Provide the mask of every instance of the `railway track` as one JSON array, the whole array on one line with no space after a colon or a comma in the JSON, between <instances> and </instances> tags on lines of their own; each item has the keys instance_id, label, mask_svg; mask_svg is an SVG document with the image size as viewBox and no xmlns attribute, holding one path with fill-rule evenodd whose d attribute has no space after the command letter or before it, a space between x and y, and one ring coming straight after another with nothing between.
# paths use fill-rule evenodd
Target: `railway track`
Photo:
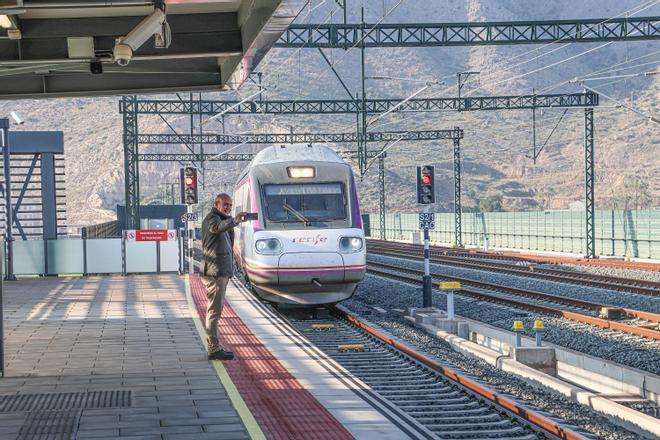
<instances>
[{"instance_id":1,"label":"railway track","mask_svg":"<svg viewBox=\"0 0 660 440\"><path fill-rule=\"evenodd\" d=\"M648 296L660 296L660 283L648 281L576 272L567 270L544 268L536 266L522 266L509 263L485 260L477 261L471 258L466 258L458 255L448 256L443 251L431 248L431 262L458 267L502 273L530 278L601 288L638 294ZM404 258L422 260L422 246L397 243L395 244L390 243L369 241L367 245L368 252Z\"/></svg>"},{"instance_id":2,"label":"railway track","mask_svg":"<svg viewBox=\"0 0 660 440\"><path fill-rule=\"evenodd\" d=\"M459 277L451 277L451 281L461 281L462 287L458 294L475 298L481 300L534 311L553 316L560 316L570 320L606 329L614 330L660 341L660 333L657 329L660 322L660 315L631 309L618 308L634 321L628 322L621 322L609 319L605 319L583 312L594 312L609 306L545 293L519 289L501 285L481 282ZM415 284L420 284L423 271L387 264L368 261L367 272L376 275ZM447 280L447 277L431 273L435 280Z\"/></svg>"},{"instance_id":3,"label":"railway track","mask_svg":"<svg viewBox=\"0 0 660 440\"><path fill-rule=\"evenodd\" d=\"M439 438L456 439L496 439L527 440L544 438L585 439L584 435L549 418L541 413L527 408L505 396L491 390L473 380L450 369L373 328L340 308L335 308L332 313L339 315L325 319L289 321L311 342L382 396L387 399Z\"/></svg>"},{"instance_id":4,"label":"railway track","mask_svg":"<svg viewBox=\"0 0 660 440\"><path fill-rule=\"evenodd\" d=\"M441 252L444 255L468 258L474 260L497 260L513 262L538 263L552 264L592 266L608 267L613 268L642 270L654 272L660 271L660 265L655 263L650 263L639 261L627 261L596 259L538 255L509 252L486 252L475 249L470 249L454 248L439 246L430 246L433 251ZM369 239L366 244L375 243L392 243L381 240ZM414 245L410 243L397 242L397 244L420 247L420 245Z\"/></svg>"}]
</instances>

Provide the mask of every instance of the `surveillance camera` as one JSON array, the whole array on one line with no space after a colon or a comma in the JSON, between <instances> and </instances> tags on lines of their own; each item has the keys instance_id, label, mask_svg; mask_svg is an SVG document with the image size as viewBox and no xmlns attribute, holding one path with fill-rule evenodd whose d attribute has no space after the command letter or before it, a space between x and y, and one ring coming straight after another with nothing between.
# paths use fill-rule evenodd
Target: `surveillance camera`
<instances>
[{"instance_id":1,"label":"surveillance camera","mask_svg":"<svg viewBox=\"0 0 660 440\"><path fill-rule=\"evenodd\" d=\"M133 49L129 45L122 43L119 39L113 50L113 56L115 61L118 65L123 67L128 65L132 59L133 53Z\"/></svg>"},{"instance_id":2,"label":"surveillance camera","mask_svg":"<svg viewBox=\"0 0 660 440\"><path fill-rule=\"evenodd\" d=\"M170 42L170 32L166 20L166 15L163 10L157 8L126 35L117 39L113 51L114 60L119 66L127 66L133 57L133 52L137 50L150 38L156 34L156 43L157 47L168 47Z\"/></svg>"},{"instance_id":3,"label":"surveillance camera","mask_svg":"<svg viewBox=\"0 0 660 440\"><path fill-rule=\"evenodd\" d=\"M17 112L11 110L10 115L12 119L16 125L23 125L25 121L22 118Z\"/></svg>"}]
</instances>

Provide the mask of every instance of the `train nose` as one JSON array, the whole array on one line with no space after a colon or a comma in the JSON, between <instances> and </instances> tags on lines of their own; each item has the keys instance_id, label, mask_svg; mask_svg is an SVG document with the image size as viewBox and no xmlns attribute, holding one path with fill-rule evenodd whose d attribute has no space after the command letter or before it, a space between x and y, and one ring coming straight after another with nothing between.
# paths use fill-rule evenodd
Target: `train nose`
<instances>
[{"instance_id":1,"label":"train nose","mask_svg":"<svg viewBox=\"0 0 660 440\"><path fill-rule=\"evenodd\" d=\"M313 252L308 253L282 254L279 260L278 271L280 284L329 284L343 282L345 277L344 262L342 256L338 253L324 252Z\"/></svg>"}]
</instances>

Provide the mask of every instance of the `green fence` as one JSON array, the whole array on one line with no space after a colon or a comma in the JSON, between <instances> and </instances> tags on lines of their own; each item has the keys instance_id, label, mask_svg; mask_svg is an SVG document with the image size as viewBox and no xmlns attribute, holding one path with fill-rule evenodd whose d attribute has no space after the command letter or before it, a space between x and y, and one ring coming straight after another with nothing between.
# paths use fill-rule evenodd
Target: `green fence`
<instances>
[{"instance_id":1,"label":"green fence","mask_svg":"<svg viewBox=\"0 0 660 440\"><path fill-rule=\"evenodd\" d=\"M484 236L488 238L489 246L494 247L563 252L585 254L585 212L573 211L535 211L524 212L463 213L463 233L462 240L464 245L483 246ZM596 254L601 255L660 259L660 210L597 210L595 227L596 243ZM418 232L418 215L413 213L386 214L385 227L386 239L410 240L411 232ZM454 218L452 213L436 213L435 230L431 231L431 241L451 244L454 240ZM368 214L366 219L370 227L366 234L376 238L380 236L379 219L377 214Z\"/></svg>"}]
</instances>

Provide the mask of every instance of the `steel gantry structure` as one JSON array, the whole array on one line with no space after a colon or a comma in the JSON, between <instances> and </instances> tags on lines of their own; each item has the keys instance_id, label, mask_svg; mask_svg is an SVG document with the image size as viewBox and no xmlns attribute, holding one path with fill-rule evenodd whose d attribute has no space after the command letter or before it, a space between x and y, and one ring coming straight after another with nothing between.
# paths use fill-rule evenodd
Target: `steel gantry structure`
<instances>
[{"instance_id":1,"label":"steel gantry structure","mask_svg":"<svg viewBox=\"0 0 660 440\"><path fill-rule=\"evenodd\" d=\"M346 8L343 2L344 24L291 24L275 46L286 48L317 48L351 99L347 100L277 100L259 101L157 100L139 100L127 96L120 103L124 126L124 150L126 177L126 222L133 227L139 226L139 199L138 164L140 160L249 160L250 155L207 155L201 151L199 155L159 154L139 154L138 145L146 140L164 144L198 142L224 143L231 135L204 134L200 139L167 135L145 135L138 133L138 114L181 114L192 115L273 114L357 114L357 129L355 134L297 135L286 137L277 134L251 135L249 143L280 139L296 140L308 135L314 138L340 136L332 142L356 142L359 172L362 176L367 168L367 143L377 140L391 141L386 134L367 133L366 115L394 111L422 112L455 111L516 110L544 108L584 108L586 247L588 257L595 257L594 208L594 137L593 108L598 105L598 96L594 93L494 96L416 99L367 99L365 87L365 49L375 47L423 47L635 41L660 39L660 16L545 21L397 24L369 24L364 22L353 24L346 23ZM347 49L355 47L361 50L361 96L352 95L334 67L322 51L323 47ZM461 187L460 140L453 136L455 236L455 243L461 246ZM384 155L377 156L381 186L380 208L381 236L384 232ZM429 140L420 132L416 140Z\"/></svg>"},{"instance_id":2,"label":"steel gantry structure","mask_svg":"<svg viewBox=\"0 0 660 440\"><path fill-rule=\"evenodd\" d=\"M364 138L366 133L365 48L402 47L430 47L531 44L604 42L654 40L660 39L660 20L659 16L538 21L451 23L373 24L365 23L363 9L361 23L349 24L346 19L346 5L343 1L344 23L334 24L291 24L274 47L291 48L315 48L320 51L325 48L345 49L358 47L361 52L361 80L362 100L353 98L358 118L357 130ZM595 258L595 216L593 138L593 107L585 106L585 161L586 257ZM461 247L460 148L456 140L453 151L454 163L454 174L455 244ZM334 68L321 51L323 57L337 77L346 91L350 93ZM458 97L450 109L461 111L462 100ZM361 157L366 148L366 143L358 141L358 151ZM381 239L384 227L383 218L381 214ZM541 108L533 105L513 108ZM527 102L531 95L523 97Z\"/></svg>"},{"instance_id":3,"label":"steel gantry structure","mask_svg":"<svg viewBox=\"0 0 660 440\"><path fill-rule=\"evenodd\" d=\"M126 224L139 228L139 161L169 161L198 163L202 164L206 161L249 161L255 156L250 153L205 153L201 147L199 153L155 153L141 154L138 147L143 144L186 145L190 150L190 145L237 144L306 143L323 142L339 143L370 142L389 142L435 140L456 140L463 137L463 131L459 128L443 130L369 132L363 137L358 133L265 133L243 134L195 133L187 134L169 133L146 134L137 132L137 124L139 114L216 115L224 110L226 114L264 113L280 114L279 110L286 114L308 114L307 107L294 105L306 102L278 101L276 105L272 101L236 102L226 105L229 101L138 100L134 97L124 97L120 102L120 112L124 117L124 147L126 188ZM379 167L384 168L385 151L373 151L359 150L350 154L360 164L365 164L365 168L360 168L366 171L366 158L377 158ZM306 103L311 105L321 113L343 113L332 111L339 108L330 101L310 101ZM384 223L384 169L379 173L381 193L381 223ZM379 102L380 107L388 105ZM217 111L220 106L225 109Z\"/></svg>"},{"instance_id":4,"label":"steel gantry structure","mask_svg":"<svg viewBox=\"0 0 660 440\"><path fill-rule=\"evenodd\" d=\"M227 135L210 133L186 135L180 134L138 134L137 127L138 114L198 115L235 114L349 114L356 113L355 100L286 100L270 101L154 100L125 97L120 103L120 111L124 117L124 138L126 177L126 225L139 225L138 209L139 199L138 165L140 160L161 161L203 161L215 156L220 160L251 160L251 155L231 154L226 156L199 154L139 154L139 145L156 143L171 144L203 144L207 141L215 144L256 143L271 143L275 141L317 142L331 139L335 142L354 142L361 137L359 133L301 134L257 134ZM592 108L598 105L598 95L588 91L583 93L523 95L517 96L484 96L480 97L411 99L402 104L403 99L369 99L365 101L366 114L379 114L390 110L398 112L479 111L510 110L521 110L543 108ZM463 136L463 130L456 128L452 130L430 130L422 131L367 133L365 139L370 141L451 139L453 143L454 183L455 245L462 246L462 240L460 140ZM366 164L367 150L357 149L357 162ZM590 131L593 140L593 117L585 132ZM593 237L593 216L587 228ZM384 158L378 157L378 167L384 167ZM379 170L379 178L384 178L384 170ZM588 177L593 181L593 166ZM378 211L384 214L384 203ZM384 215L380 215L382 227L384 220ZM384 180L380 189L384 194ZM360 167L361 174L367 170ZM379 202L385 203L381 195ZM129 210L129 202L134 204ZM590 148L593 153L593 141Z\"/></svg>"},{"instance_id":5,"label":"steel gantry structure","mask_svg":"<svg viewBox=\"0 0 660 440\"><path fill-rule=\"evenodd\" d=\"M201 134L137 134L137 144L241 144L245 143L258 144L289 143L317 143L321 142L338 143L355 143L359 137L355 132L347 133L279 133L229 134L207 133ZM454 130L425 130L421 131L405 131L371 132L366 135L370 142L405 141L416 141L446 139L452 139L455 135Z\"/></svg>"},{"instance_id":6,"label":"steel gantry structure","mask_svg":"<svg viewBox=\"0 0 660 440\"><path fill-rule=\"evenodd\" d=\"M134 104L129 100L123 98L120 102L120 113L132 112L138 114L183 115L218 115L277 114L281 115L352 114L361 111L360 106L353 100L266 100L242 101L196 100L191 101L136 99ZM473 96L460 98L452 97L430 98L412 98L403 103L401 98L379 99L366 99L365 110L368 114L378 114L389 111L398 106L394 111L401 112L466 111L495 110L520 110L538 108L551 108L584 107L597 105L598 97L594 92L583 93L506 95L502 96Z\"/></svg>"},{"instance_id":7,"label":"steel gantry structure","mask_svg":"<svg viewBox=\"0 0 660 440\"><path fill-rule=\"evenodd\" d=\"M285 48L349 48L357 46L369 48L398 47L427 47L556 43L628 41L656 39L660 38L660 16L645 17L608 18L567 20L498 22L447 23L395 24L370 24L366 23L350 24L291 24L274 46Z\"/></svg>"}]
</instances>

